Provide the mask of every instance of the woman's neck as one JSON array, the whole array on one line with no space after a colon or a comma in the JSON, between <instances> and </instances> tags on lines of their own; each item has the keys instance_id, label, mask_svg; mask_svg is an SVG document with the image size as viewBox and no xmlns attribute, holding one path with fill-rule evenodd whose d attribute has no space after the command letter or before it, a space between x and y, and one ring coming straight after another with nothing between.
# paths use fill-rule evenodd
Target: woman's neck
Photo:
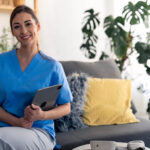
<instances>
[{"instance_id":1,"label":"woman's neck","mask_svg":"<svg viewBox=\"0 0 150 150\"><path fill-rule=\"evenodd\" d=\"M16 53L22 70L24 73L24 71L30 63L33 58L39 51L39 50L37 46L31 47L26 47L22 46L18 49L17 49Z\"/></svg>"},{"instance_id":2,"label":"woman's neck","mask_svg":"<svg viewBox=\"0 0 150 150\"><path fill-rule=\"evenodd\" d=\"M39 50L37 46L21 46L17 51L17 53L20 57L25 58L30 58L35 56L39 51Z\"/></svg>"}]
</instances>

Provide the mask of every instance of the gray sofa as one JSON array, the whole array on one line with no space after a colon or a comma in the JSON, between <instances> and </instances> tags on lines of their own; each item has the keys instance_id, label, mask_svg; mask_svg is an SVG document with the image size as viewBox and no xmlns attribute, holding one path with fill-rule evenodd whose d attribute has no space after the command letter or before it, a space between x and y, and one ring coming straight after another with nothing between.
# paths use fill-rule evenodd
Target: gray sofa
<instances>
[{"instance_id":1,"label":"gray sofa","mask_svg":"<svg viewBox=\"0 0 150 150\"><path fill-rule=\"evenodd\" d=\"M123 142L128 142L132 140L142 140L144 141L146 146L150 148L150 120L148 120L140 119L140 123L135 123L119 125L106 125L100 126L90 127L79 129L73 130L75 131L63 132L57 132L56 134L56 138L57 144L61 145L61 150L71 150L76 147L84 144L88 144L91 140L111 140ZM120 73L118 68L113 60L104 60L106 61L90 62L69 61L61 61L62 64L64 68L66 75L68 75L75 72L79 72L77 73L83 72L88 74L91 76L99 78L121 78ZM134 114L136 110L133 104L133 103L130 104Z\"/></svg>"}]
</instances>

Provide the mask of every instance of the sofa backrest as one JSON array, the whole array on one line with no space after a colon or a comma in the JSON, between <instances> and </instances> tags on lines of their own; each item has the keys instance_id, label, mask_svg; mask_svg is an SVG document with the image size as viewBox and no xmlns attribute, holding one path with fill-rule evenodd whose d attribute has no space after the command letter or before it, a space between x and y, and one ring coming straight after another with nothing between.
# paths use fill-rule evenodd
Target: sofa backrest
<instances>
[{"instance_id":1,"label":"sofa backrest","mask_svg":"<svg viewBox=\"0 0 150 150\"><path fill-rule=\"evenodd\" d=\"M67 76L70 74L71 74L75 72L79 73L82 72L86 73L91 76L93 77L100 78L121 78L120 72L116 64L113 59L110 59L106 60L102 60L94 62L90 62L74 61L60 61L63 66L65 72Z\"/></svg>"}]
</instances>

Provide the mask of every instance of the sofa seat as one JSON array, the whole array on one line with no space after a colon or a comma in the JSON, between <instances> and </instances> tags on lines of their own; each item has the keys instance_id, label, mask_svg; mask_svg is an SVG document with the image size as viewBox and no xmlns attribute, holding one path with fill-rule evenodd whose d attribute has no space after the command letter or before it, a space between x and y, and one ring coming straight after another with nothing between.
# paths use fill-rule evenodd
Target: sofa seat
<instances>
[{"instance_id":1,"label":"sofa seat","mask_svg":"<svg viewBox=\"0 0 150 150\"><path fill-rule=\"evenodd\" d=\"M150 147L150 120L142 119L141 118L139 123L135 123L119 125L106 125L100 126L90 127L79 129L73 131L65 132L61 133L61 132L56 133L56 138L57 144L60 144L61 146L61 150L71 150L76 147L81 145L88 144L89 144L90 140L111 140L121 142L128 142L132 140L142 140L144 141L146 146L149 147Z\"/></svg>"}]
</instances>

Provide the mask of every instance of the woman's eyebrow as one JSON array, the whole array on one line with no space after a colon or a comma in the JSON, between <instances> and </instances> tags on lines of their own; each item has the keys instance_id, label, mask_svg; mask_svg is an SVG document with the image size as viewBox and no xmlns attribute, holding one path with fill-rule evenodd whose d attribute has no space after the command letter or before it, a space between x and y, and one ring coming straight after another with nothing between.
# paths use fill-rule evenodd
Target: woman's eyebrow
<instances>
[{"instance_id":1,"label":"woman's eyebrow","mask_svg":"<svg viewBox=\"0 0 150 150\"><path fill-rule=\"evenodd\" d=\"M17 22L14 22L13 25L19 25L21 23ZM30 21L32 20L28 20L24 21L24 23L32 22Z\"/></svg>"},{"instance_id":2,"label":"woman's eyebrow","mask_svg":"<svg viewBox=\"0 0 150 150\"><path fill-rule=\"evenodd\" d=\"M20 25L18 24L20 23L17 22L13 23L13 25Z\"/></svg>"},{"instance_id":3,"label":"woman's eyebrow","mask_svg":"<svg viewBox=\"0 0 150 150\"><path fill-rule=\"evenodd\" d=\"M31 20L27 20L25 21L24 22L24 23L31 22Z\"/></svg>"}]
</instances>

